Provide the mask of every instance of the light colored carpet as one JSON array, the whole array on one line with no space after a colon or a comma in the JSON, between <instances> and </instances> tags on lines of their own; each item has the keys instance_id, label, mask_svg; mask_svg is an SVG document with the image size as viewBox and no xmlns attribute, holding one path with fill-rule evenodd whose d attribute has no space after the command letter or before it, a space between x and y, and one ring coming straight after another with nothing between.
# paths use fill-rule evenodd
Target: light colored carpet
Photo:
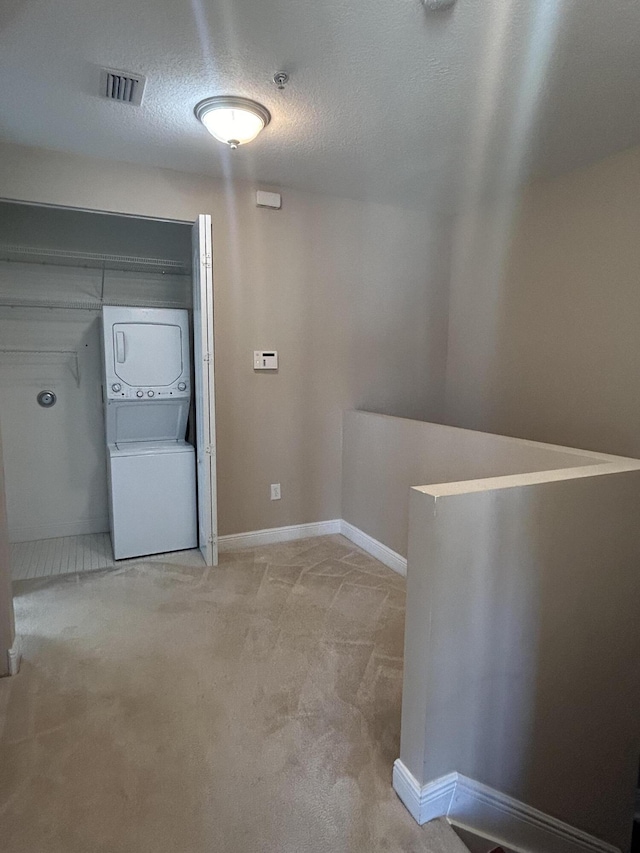
<instances>
[{"instance_id":1,"label":"light colored carpet","mask_svg":"<svg viewBox=\"0 0 640 853\"><path fill-rule=\"evenodd\" d=\"M405 581L337 535L227 554L218 569L143 562L116 570L16 582L17 623L24 642L24 662L18 677L0 680L0 847L6 853L298 853L337 851L422 851L456 853L466 849L445 823L418 828L391 789L391 769L399 749Z\"/></svg>"}]
</instances>

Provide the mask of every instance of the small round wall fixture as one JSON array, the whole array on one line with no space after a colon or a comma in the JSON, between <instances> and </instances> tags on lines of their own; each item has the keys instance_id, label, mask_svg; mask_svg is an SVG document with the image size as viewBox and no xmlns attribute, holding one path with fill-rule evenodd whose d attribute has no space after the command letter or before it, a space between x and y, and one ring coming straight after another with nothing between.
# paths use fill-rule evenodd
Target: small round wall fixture
<instances>
[{"instance_id":1,"label":"small round wall fixture","mask_svg":"<svg viewBox=\"0 0 640 853\"><path fill-rule=\"evenodd\" d=\"M56 394L52 391L48 390L44 390L39 392L37 396L37 401L40 406L44 408L50 408L55 405L57 399Z\"/></svg>"},{"instance_id":2,"label":"small round wall fixture","mask_svg":"<svg viewBox=\"0 0 640 853\"><path fill-rule=\"evenodd\" d=\"M217 96L203 100L197 104L194 110L196 116L214 138L226 144L233 150L255 139L261 130L269 124L271 116L268 110L260 104L247 98L228 96Z\"/></svg>"}]
</instances>

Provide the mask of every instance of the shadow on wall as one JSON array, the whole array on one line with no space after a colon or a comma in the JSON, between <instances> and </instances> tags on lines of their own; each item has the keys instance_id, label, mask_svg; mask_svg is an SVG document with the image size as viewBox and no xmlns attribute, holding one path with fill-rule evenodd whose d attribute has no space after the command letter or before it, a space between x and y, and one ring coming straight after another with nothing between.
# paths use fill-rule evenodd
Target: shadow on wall
<instances>
[{"instance_id":1,"label":"shadow on wall","mask_svg":"<svg viewBox=\"0 0 640 853\"><path fill-rule=\"evenodd\" d=\"M462 170L462 186L458 217L455 224L452 249L448 363L446 377L455 376L474 416L462 420L451 400L447 399L447 418L449 422L476 429L484 428L491 398L490 380L499 357L496 345L504 318L504 273L518 207L520 187L527 176L534 138L532 131L548 75L550 59L560 28L560 4L531 4L527 30L530 34L526 54L515 67L511 41L518 5L511 0L490 5L493 23L487 30L482 72L478 77L477 109ZM505 102L509 103L507 128L499 119L499 110ZM486 216L487 203L492 204L492 216Z\"/></svg>"},{"instance_id":2,"label":"shadow on wall","mask_svg":"<svg viewBox=\"0 0 640 853\"><path fill-rule=\"evenodd\" d=\"M623 473L599 479L597 497L591 479L556 484L557 498L551 501L539 496L531 508L530 544L536 556L534 570L538 581L535 707L531 730L531 748L524 785L530 801L553 815L561 805L573 824L598 837L612 839L625 851L631 834L640 751L640 687L636 674L640 650L638 623L640 535L637 524L637 476Z\"/></svg>"},{"instance_id":3,"label":"shadow on wall","mask_svg":"<svg viewBox=\"0 0 640 853\"><path fill-rule=\"evenodd\" d=\"M452 484L412 490L411 504L401 760L423 785L453 772L461 773L626 851L632 828L639 749L640 686L636 676L640 647L637 619L640 582L637 568L640 557L640 470L636 461L621 459L589 474L570 471L510 478L504 485Z\"/></svg>"},{"instance_id":4,"label":"shadow on wall","mask_svg":"<svg viewBox=\"0 0 640 853\"><path fill-rule=\"evenodd\" d=\"M526 788L532 760L532 734L536 712L535 682L537 677L541 598L535 525L531 525L531 494L509 494L508 523L503 518L504 508L487 495L462 495L452 503L437 501L434 511L439 516L426 538L439 537L438 570L429 574L423 593L439 611L433 616L435 641L429 653L431 663L428 688L437 708L436 732L442 724L444 737L431 736L425 759L425 775L431 780L454 770L526 801ZM410 539L408 600L416 570ZM507 556L515 545L520 559L516 572ZM452 646L444 639L447 623L456 626ZM450 564L458 571L447 572L444 567ZM412 516L410 524L420 522Z\"/></svg>"},{"instance_id":5,"label":"shadow on wall","mask_svg":"<svg viewBox=\"0 0 640 853\"><path fill-rule=\"evenodd\" d=\"M607 152L594 149L590 158L577 164L565 121L558 121L558 104L567 104L571 94L558 92L554 64L581 53L580 4L530 4L538 19L522 84L522 116L515 122L504 151L493 137L491 75L484 83L486 93L471 141L460 214L454 227L445 418L449 424L630 456L640 456L637 424L640 413L636 384L640 361L635 322L640 306L637 278L640 250L637 234L640 226L640 148L631 149L597 162ZM556 155L559 177L533 183L524 190L511 177L519 171L508 166L542 145ZM486 192L491 174L487 151L496 146L502 155L497 193ZM493 29L495 53L499 55L500 27ZM589 14L601 14L594 6Z\"/></svg>"}]
</instances>

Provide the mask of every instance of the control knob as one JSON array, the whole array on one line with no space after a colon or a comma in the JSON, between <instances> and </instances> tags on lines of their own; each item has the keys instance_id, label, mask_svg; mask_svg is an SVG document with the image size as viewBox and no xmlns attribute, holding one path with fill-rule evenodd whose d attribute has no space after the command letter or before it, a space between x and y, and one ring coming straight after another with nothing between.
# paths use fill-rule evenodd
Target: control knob
<instances>
[{"instance_id":1,"label":"control knob","mask_svg":"<svg viewBox=\"0 0 640 853\"><path fill-rule=\"evenodd\" d=\"M186 390L186 383L182 382L181 382L179 383L178 384L178 390L182 391Z\"/></svg>"},{"instance_id":2,"label":"control knob","mask_svg":"<svg viewBox=\"0 0 640 853\"><path fill-rule=\"evenodd\" d=\"M138 390L136 393L136 396L140 398L144 396L144 394L142 390Z\"/></svg>"},{"instance_id":3,"label":"control knob","mask_svg":"<svg viewBox=\"0 0 640 853\"><path fill-rule=\"evenodd\" d=\"M148 398L149 397L153 397L154 396L154 392L153 390L149 390L147 393Z\"/></svg>"},{"instance_id":4,"label":"control knob","mask_svg":"<svg viewBox=\"0 0 640 853\"><path fill-rule=\"evenodd\" d=\"M113 392L119 392L121 389L121 384L117 383L113 383L111 387Z\"/></svg>"}]
</instances>

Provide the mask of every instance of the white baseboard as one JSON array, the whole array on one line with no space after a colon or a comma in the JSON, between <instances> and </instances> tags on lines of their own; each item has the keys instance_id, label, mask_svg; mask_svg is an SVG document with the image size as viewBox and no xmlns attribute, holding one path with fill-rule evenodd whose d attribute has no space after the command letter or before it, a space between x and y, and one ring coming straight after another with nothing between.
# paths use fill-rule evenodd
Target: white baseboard
<instances>
[{"instance_id":1,"label":"white baseboard","mask_svg":"<svg viewBox=\"0 0 640 853\"><path fill-rule=\"evenodd\" d=\"M18 674L22 657L22 646L20 637L16 636L12 647L7 652L7 667L9 676L13 676Z\"/></svg>"},{"instance_id":2,"label":"white baseboard","mask_svg":"<svg viewBox=\"0 0 640 853\"><path fill-rule=\"evenodd\" d=\"M546 853L620 853L619 849L580 830L490 787L457 773L451 773L424 786L420 785L399 758L394 764L393 787L415 820L421 824L439 817L444 817L451 823L513 850L528 853L539 851Z\"/></svg>"},{"instance_id":3,"label":"white baseboard","mask_svg":"<svg viewBox=\"0 0 640 853\"><path fill-rule=\"evenodd\" d=\"M375 558L394 571L406 577L407 569L407 560L399 554L353 525L341 519L340 524L340 533Z\"/></svg>"},{"instance_id":4,"label":"white baseboard","mask_svg":"<svg viewBox=\"0 0 640 853\"><path fill-rule=\"evenodd\" d=\"M406 576L407 560L377 540L342 519L335 519L319 522L259 530L222 536L218 540L220 552L238 549L256 547L263 545L340 533L363 550L397 573Z\"/></svg>"},{"instance_id":5,"label":"white baseboard","mask_svg":"<svg viewBox=\"0 0 640 853\"><path fill-rule=\"evenodd\" d=\"M259 530L236 534L227 535L219 537L218 542L220 552L243 548L257 547L263 545L340 533L340 519L319 522Z\"/></svg>"},{"instance_id":6,"label":"white baseboard","mask_svg":"<svg viewBox=\"0 0 640 853\"><path fill-rule=\"evenodd\" d=\"M95 517L72 522L64 522L41 525L19 526L12 526L9 531L10 542L15 543L54 538L109 532L109 522L108 517Z\"/></svg>"},{"instance_id":7,"label":"white baseboard","mask_svg":"<svg viewBox=\"0 0 640 853\"><path fill-rule=\"evenodd\" d=\"M416 821L421 825L431 820L448 815L452 798L458 778L458 773L451 773L425 786L421 787L415 778L399 758L394 764L393 773L393 787L400 798Z\"/></svg>"}]
</instances>

